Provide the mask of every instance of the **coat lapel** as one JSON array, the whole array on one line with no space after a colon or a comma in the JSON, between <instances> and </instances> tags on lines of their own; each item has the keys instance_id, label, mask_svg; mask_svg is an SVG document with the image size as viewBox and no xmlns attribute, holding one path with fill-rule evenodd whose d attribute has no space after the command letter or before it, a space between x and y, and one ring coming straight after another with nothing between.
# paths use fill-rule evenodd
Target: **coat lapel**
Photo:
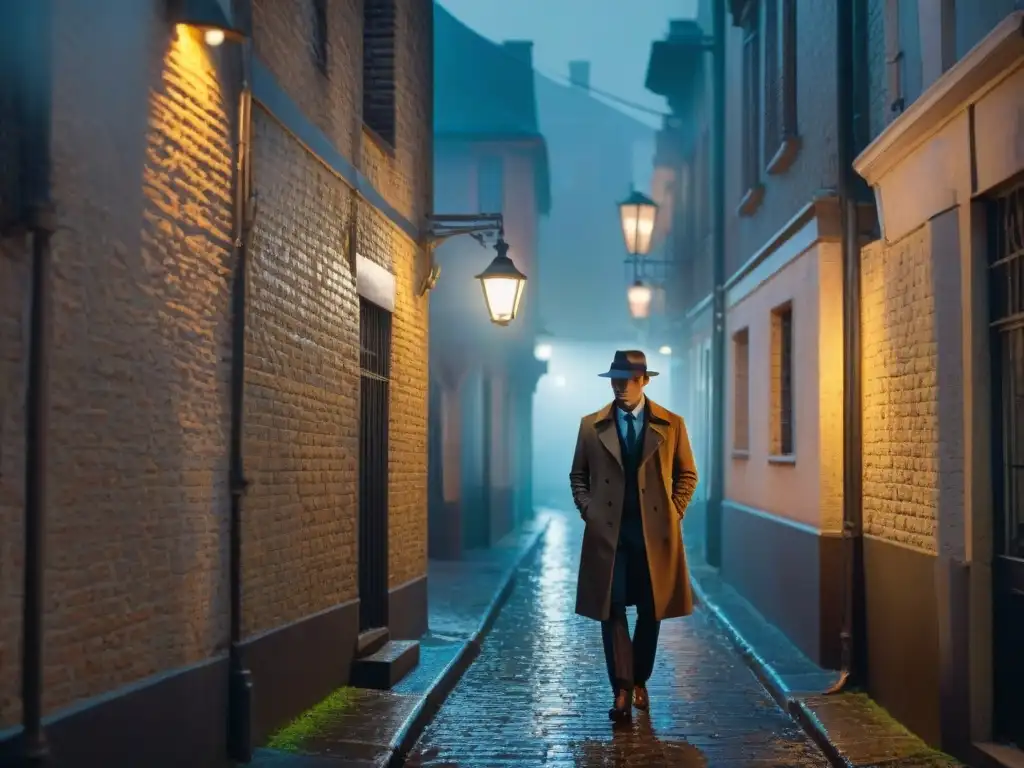
<instances>
[{"instance_id":1,"label":"coat lapel","mask_svg":"<svg viewBox=\"0 0 1024 768\"><path fill-rule=\"evenodd\" d=\"M659 406L648 399L645 417L646 426L640 463L641 468L647 460L656 453L667 438L668 420L662 415L663 411Z\"/></svg>"},{"instance_id":2,"label":"coat lapel","mask_svg":"<svg viewBox=\"0 0 1024 768\"><path fill-rule=\"evenodd\" d=\"M600 440L605 447L616 461L620 468L624 467L620 443L614 417L614 404L610 404L604 411L596 421L595 426Z\"/></svg>"}]
</instances>

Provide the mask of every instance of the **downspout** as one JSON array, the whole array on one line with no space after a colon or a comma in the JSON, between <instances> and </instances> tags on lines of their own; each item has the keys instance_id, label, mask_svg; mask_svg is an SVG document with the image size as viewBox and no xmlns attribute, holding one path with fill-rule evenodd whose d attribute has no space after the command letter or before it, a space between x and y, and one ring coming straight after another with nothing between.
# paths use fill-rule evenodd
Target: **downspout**
<instances>
[{"instance_id":1,"label":"downspout","mask_svg":"<svg viewBox=\"0 0 1024 768\"><path fill-rule=\"evenodd\" d=\"M725 150L726 88L725 48L726 28L726 0L713 0L712 79L712 125L711 134L714 139L711 172L713 183L712 222L713 260L712 355L711 474L706 526L706 562L713 567L720 567L722 550L722 511L724 496L724 439L725 427L724 398L726 386L725 377L725 323L726 319L725 292L726 270L725 256L726 176Z\"/></svg>"},{"instance_id":2,"label":"downspout","mask_svg":"<svg viewBox=\"0 0 1024 768\"><path fill-rule=\"evenodd\" d=\"M48 762L49 751L42 725L45 542L49 392L48 383L50 349L51 239L56 228L51 193L52 41L52 9L50 1L37 0L23 5L25 32L20 50L27 62L21 81L24 137L22 182L25 224L31 244L30 308L27 371L25 455L24 582L22 628L22 668L21 691L23 712L20 757L22 766L42 766Z\"/></svg>"},{"instance_id":3,"label":"downspout","mask_svg":"<svg viewBox=\"0 0 1024 768\"><path fill-rule=\"evenodd\" d=\"M230 625L229 666L228 756L234 760L248 764L252 756L251 719L253 685L250 672L245 665L242 649L242 506L248 483L244 472L243 437L247 284L247 263L256 211L256 198L252 186L251 161L251 129L252 13L251 0L239 0L235 10L240 12L246 35L240 46L240 74L238 102L234 189L234 271L231 300L232 328L230 382L230 414L229 475L230 498L229 547Z\"/></svg>"},{"instance_id":4,"label":"downspout","mask_svg":"<svg viewBox=\"0 0 1024 768\"><path fill-rule=\"evenodd\" d=\"M839 199L843 274L843 348L844 352L843 409L843 530L844 600L841 636L841 677L827 693L836 693L851 685L862 685L865 679L863 536L862 511L862 432L860 250L859 204L864 195L863 184L852 167L859 150L866 144L868 109L865 86L867 39L867 14L864 0L837 3L837 139L838 169L837 190Z\"/></svg>"}]
</instances>

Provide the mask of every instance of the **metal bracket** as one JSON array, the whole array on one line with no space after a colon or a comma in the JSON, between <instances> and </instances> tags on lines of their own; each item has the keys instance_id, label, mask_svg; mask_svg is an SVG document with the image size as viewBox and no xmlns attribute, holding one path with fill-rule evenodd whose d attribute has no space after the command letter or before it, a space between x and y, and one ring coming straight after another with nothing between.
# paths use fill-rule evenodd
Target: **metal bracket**
<instances>
[{"instance_id":1,"label":"metal bracket","mask_svg":"<svg viewBox=\"0 0 1024 768\"><path fill-rule=\"evenodd\" d=\"M485 235L503 237L503 217L502 213L482 214L443 214L428 216L428 224L422 245L427 257L428 262L426 274L416 295L423 296L435 287L440 276L441 266L436 261L434 253L437 247L453 237L464 235L469 235L483 247L487 247Z\"/></svg>"}]
</instances>

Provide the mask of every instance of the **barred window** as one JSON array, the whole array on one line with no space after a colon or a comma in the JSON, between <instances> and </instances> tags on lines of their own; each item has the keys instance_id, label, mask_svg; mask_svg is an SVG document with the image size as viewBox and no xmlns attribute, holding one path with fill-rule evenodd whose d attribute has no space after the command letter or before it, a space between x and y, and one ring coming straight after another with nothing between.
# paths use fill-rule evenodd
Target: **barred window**
<instances>
[{"instance_id":1,"label":"barred window","mask_svg":"<svg viewBox=\"0 0 1024 768\"><path fill-rule=\"evenodd\" d=\"M734 333L733 341L733 452L746 453L749 449L749 332L746 328Z\"/></svg>"},{"instance_id":2,"label":"barred window","mask_svg":"<svg viewBox=\"0 0 1024 768\"><path fill-rule=\"evenodd\" d=\"M760 184L760 165L761 101L759 3L750 2L746 5L742 19L743 39L743 135L742 158L742 178L744 190L748 192Z\"/></svg>"},{"instance_id":3,"label":"barred window","mask_svg":"<svg viewBox=\"0 0 1024 768\"><path fill-rule=\"evenodd\" d=\"M771 321L771 448L770 453L774 456L788 457L794 455L793 349L792 304L788 303L773 310Z\"/></svg>"},{"instance_id":4,"label":"barred window","mask_svg":"<svg viewBox=\"0 0 1024 768\"><path fill-rule=\"evenodd\" d=\"M396 35L396 0L363 0L364 17L363 38L363 123L379 137L393 147L396 139L396 90L395 77Z\"/></svg>"},{"instance_id":5,"label":"barred window","mask_svg":"<svg viewBox=\"0 0 1024 768\"><path fill-rule=\"evenodd\" d=\"M764 143L763 150L767 173L782 173L789 167L797 149L797 96L796 89L797 67L796 32L797 17L795 0L764 0Z\"/></svg>"}]
</instances>

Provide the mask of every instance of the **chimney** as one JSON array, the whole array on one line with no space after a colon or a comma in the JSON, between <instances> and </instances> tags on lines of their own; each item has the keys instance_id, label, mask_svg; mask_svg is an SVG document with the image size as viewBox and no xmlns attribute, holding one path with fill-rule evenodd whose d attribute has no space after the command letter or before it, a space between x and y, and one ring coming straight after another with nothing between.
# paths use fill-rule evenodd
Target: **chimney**
<instances>
[{"instance_id":1,"label":"chimney","mask_svg":"<svg viewBox=\"0 0 1024 768\"><path fill-rule=\"evenodd\" d=\"M575 60L569 62L569 79L574 86L589 91L590 87L590 61Z\"/></svg>"},{"instance_id":2,"label":"chimney","mask_svg":"<svg viewBox=\"0 0 1024 768\"><path fill-rule=\"evenodd\" d=\"M532 68L532 54L533 42L526 40L508 40L503 43L504 47L509 54Z\"/></svg>"}]
</instances>

